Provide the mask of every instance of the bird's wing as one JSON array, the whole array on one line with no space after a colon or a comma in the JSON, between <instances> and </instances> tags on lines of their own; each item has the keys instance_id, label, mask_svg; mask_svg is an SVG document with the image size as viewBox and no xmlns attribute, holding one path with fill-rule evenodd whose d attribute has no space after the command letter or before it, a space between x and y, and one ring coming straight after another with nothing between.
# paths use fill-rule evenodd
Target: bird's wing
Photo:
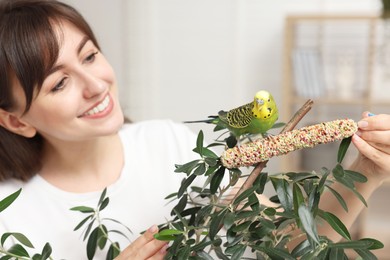
<instances>
[{"instance_id":1,"label":"bird's wing","mask_svg":"<svg viewBox=\"0 0 390 260\"><path fill-rule=\"evenodd\" d=\"M219 114L220 119L228 124L230 127L239 129L240 128L244 128L248 126L251 122L253 118L252 111L253 107L253 103L252 102L233 109L227 112L225 111L220 111Z\"/></svg>"}]
</instances>

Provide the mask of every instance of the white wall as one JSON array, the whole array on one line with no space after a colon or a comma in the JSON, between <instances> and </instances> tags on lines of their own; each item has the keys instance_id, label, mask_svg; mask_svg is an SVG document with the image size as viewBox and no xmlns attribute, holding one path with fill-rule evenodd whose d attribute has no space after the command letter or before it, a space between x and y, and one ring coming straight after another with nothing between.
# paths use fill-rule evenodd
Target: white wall
<instances>
[{"instance_id":1,"label":"white wall","mask_svg":"<svg viewBox=\"0 0 390 260\"><path fill-rule=\"evenodd\" d=\"M81 11L90 22L101 42L102 48L116 70L122 94L121 98L126 114L135 120L141 120L155 118L170 118L179 121L205 118L207 115L216 113L221 109L228 109L250 101L256 91L263 88L272 91L279 105L283 107L281 103L283 32L285 15L293 13L319 13L323 12L352 13L378 13L380 8L380 0L275 0L271 1L255 0L113 0L109 1L99 0L66 0ZM277 161L273 160L269 166L270 170L277 169ZM203 125L193 127L196 131L199 127L208 128ZM282 120L288 119L281 115Z\"/></svg>"}]
</instances>

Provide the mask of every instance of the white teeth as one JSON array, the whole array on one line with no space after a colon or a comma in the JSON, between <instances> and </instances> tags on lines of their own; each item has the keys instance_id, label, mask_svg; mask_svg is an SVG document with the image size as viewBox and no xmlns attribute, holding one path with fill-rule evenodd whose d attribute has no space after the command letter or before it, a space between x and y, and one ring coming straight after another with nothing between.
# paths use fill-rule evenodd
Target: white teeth
<instances>
[{"instance_id":1,"label":"white teeth","mask_svg":"<svg viewBox=\"0 0 390 260\"><path fill-rule=\"evenodd\" d=\"M110 103L110 100L108 94L103 101L99 104L84 114L84 115L88 116L93 115L97 113L101 112L107 108L109 103Z\"/></svg>"}]
</instances>

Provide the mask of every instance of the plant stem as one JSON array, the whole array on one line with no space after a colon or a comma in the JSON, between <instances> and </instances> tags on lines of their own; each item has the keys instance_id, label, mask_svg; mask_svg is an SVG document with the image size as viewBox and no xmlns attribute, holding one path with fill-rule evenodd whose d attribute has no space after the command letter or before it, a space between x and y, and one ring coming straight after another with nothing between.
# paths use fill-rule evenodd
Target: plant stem
<instances>
[{"instance_id":1,"label":"plant stem","mask_svg":"<svg viewBox=\"0 0 390 260\"><path fill-rule=\"evenodd\" d=\"M295 127L310 110L311 109L313 104L313 100L309 99L305 103L295 114L285 126L281 131L280 133L282 133L293 130ZM235 195L231 201L234 201L236 198L238 196L243 192L251 187L264 168L265 168L268 161L265 161L258 164L257 164L248 177Z\"/></svg>"}]
</instances>

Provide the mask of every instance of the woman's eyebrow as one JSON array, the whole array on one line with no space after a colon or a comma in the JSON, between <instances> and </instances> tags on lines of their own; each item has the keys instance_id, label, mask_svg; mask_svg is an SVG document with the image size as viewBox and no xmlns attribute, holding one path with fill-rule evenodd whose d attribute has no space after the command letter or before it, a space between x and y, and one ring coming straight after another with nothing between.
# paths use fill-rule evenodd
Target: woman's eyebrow
<instances>
[{"instance_id":1,"label":"woman's eyebrow","mask_svg":"<svg viewBox=\"0 0 390 260\"><path fill-rule=\"evenodd\" d=\"M80 53L88 41L90 40L89 37L85 36L84 36L80 42L77 47L77 54L81 54ZM47 76L48 76L63 68L63 65L55 65L48 71Z\"/></svg>"},{"instance_id":2,"label":"woman's eyebrow","mask_svg":"<svg viewBox=\"0 0 390 260\"><path fill-rule=\"evenodd\" d=\"M91 39L88 38L90 37L84 36L80 42L77 49L77 54L81 54L80 53L87 42Z\"/></svg>"}]
</instances>

